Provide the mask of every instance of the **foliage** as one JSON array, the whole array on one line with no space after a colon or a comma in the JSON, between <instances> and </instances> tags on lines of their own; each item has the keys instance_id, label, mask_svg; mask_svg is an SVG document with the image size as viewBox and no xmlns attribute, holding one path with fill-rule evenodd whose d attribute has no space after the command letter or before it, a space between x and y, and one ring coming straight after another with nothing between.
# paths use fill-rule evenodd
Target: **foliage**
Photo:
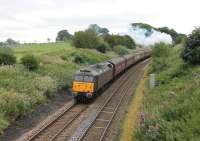
<instances>
[{"instance_id":1,"label":"foliage","mask_svg":"<svg viewBox=\"0 0 200 141\"><path fill-rule=\"evenodd\" d=\"M181 34L177 32L173 29L171 29L168 27L161 27L157 28L145 23L132 23L131 25L133 28L138 27L146 30L147 31L145 35L146 35L146 37L150 36L153 32L153 30L158 31L162 33L165 33L170 35L171 36L174 43L177 44L181 43L183 39L184 40L186 36L187 35Z\"/></svg>"},{"instance_id":2,"label":"foliage","mask_svg":"<svg viewBox=\"0 0 200 141\"><path fill-rule=\"evenodd\" d=\"M169 29L168 27L160 27L162 28L158 28L157 30L164 33L171 35L173 41L175 42L177 37L180 35L173 29Z\"/></svg>"},{"instance_id":3,"label":"foliage","mask_svg":"<svg viewBox=\"0 0 200 141\"><path fill-rule=\"evenodd\" d=\"M132 23L131 26L134 27L138 27L144 29L146 29L149 33L150 31L151 33L152 29L156 29L154 27L148 24L144 23Z\"/></svg>"},{"instance_id":4,"label":"foliage","mask_svg":"<svg viewBox=\"0 0 200 141\"><path fill-rule=\"evenodd\" d=\"M140 120L136 134L137 141L151 140L155 141L159 140L164 141L194 141L199 140L200 134L199 116L200 116L199 112L200 102L199 104L200 96L200 74L199 76L200 66L189 66L181 60L180 55L182 48L175 46L177 47L171 48L172 52L168 58L167 65L168 67L156 73L156 77L157 85L154 89L150 89L146 87L144 99ZM161 53L161 54L153 56L153 64L154 62L154 57L161 56L165 57L166 55Z\"/></svg>"},{"instance_id":5,"label":"foliage","mask_svg":"<svg viewBox=\"0 0 200 141\"><path fill-rule=\"evenodd\" d=\"M127 48L132 49L136 47L136 45L134 41L131 37L127 35L123 36L117 35L106 35L105 37L104 35L104 40L112 47L110 48L114 48L114 46L121 45L125 46Z\"/></svg>"},{"instance_id":6,"label":"foliage","mask_svg":"<svg viewBox=\"0 0 200 141\"><path fill-rule=\"evenodd\" d=\"M176 39L174 43L175 45L179 44L184 43L187 37L187 36L183 34L179 34L179 35Z\"/></svg>"},{"instance_id":7,"label":"foliage","mask_svg":"<svg viewBox=\"0 0 200 141\"><path fill-rule=\"evenodd\" d=\"M157 118L144 113L141 113L140 118L140 130L139 128L137 132L136 130L136 138L140 141L166 141L166 137L165 128L166 128L162 121L159 119L157 119Z\"/></svg>"},{"instance_id":8,"label":"foliage","mask_svg":"<svg viewBox=\"0 0 200 141\"><path fill-rule=\"evenodd\" d=\"M191 64L200 64L200 28L196 28L196 29L192 31L192 32L188 37L186 40L186 44L182 54L182 58L185 59L183 60Z\"/></svg>"},{"instance_id":9,"label":"foliage","mask_svg":"<svg viewBox=\"0 0 200 141\"><path fill-rule=\"evenodd\" d=\"M30 72L25 69L20 65L15 66L17 67L12 67L4 66L0 67L0 80L1 78L0 85L1 86L0 93L0 122L3 122L3 125L0 126L0 132L7 127L10 123L11 122L20 116L22 116L29 112L31 112L34 108L40 104L45 102L46 101L45 94L52 92L54 94L55 94L56 86L55 82L52 78L45 76L45 77L35 73Z\"/></svg>"},{"instance_id":10,"label":"foliage","mask_svg":"<svg viewBox=\"0 0 200 141\"><path fill-rule=\"evenodd\" d=\"M153 60L152 67L152 71L154 72L161 71L167 68L168 66L168 64L169 58L172 52L172 46L164 43L156 43L153 47L152 54Z\"/></svg>"},{"instance_id":11,"label":"foliage","mask_svg":"<svg viewBox=\"0 0 200 141\"><path fill-rule=\"evenodd\" d=\"M34 55L26 55L21 58L21 63L29 70L34 70L38 69L39 65L39 63L37 59Z\"/></svg>"},{"instance_id":12,"label":"foliage","mask_svg":"<svg viewBox=\"0 0 200 141\"><path fill-rule=\"evenodd\" d=\"M121 45L123 45L127 47L129 49L135 49L136 48L136 44L132 38L130 36L126 35L121 38L123 38L122 41Z\"/></svg>"},{"instance_id":13,"label":"foliage","mask_svg":"<svg viewBox=\"0 0 200 141\"><path fill-rule=\"evenodd\" d=\"M13 53L13 52L10 48L4 47L0 47L0 64L3 65L12 65L16 63L16 58Z\"/></svg>"},{"instance_id":14,"label":"foliage","mask_svg":"<svg viewBox=\"0 0 200 141\"><path fill-rule=\"evenodd\" d=\"M74 56L74 60L73 60L75 63L82 64L86 62L86 56L83 54L78 53L75 53L71 55Z\"/></svg>"},{"instance_id":15,"label":"foliage","mask_svg":"<svg viewBox=\"0 0 200 141\"><path fill-rule=\"evenodd\" d=\"M73 45L74 43L75 47L80 48L88 48L93 49L91 48L95 49L98 44L98 38L96 34L94 33L96 32L88 31L78 31L80 32L76 32L74 35L73 40Z\"/></svg>"},{"instance_id":16,"label":"foliage","mask_svg":"<svg viewBox=\"0 0 200 141\"><path fill-rule=\"evenodd\" d=\"M8 38L5 43L6 44L11 45L9 46L16 45L18 44L18 42L10 38Z\"/></svg>"},{"instance_id":17,"label":"foliage","mask_svg":"<svg viewBox=\"0 0 200 141\"><path fill-rule=\"evenodd\" d=\"M66 41L71 39L72 37L72 35L67 31L69 30L62 30L58 32L56 39L56 41Z\"/></svg>"},{"instance_id":18,"label":"foliage","mask_svg":"<svg viewBox=\"0 0 200 141\"><path fill-rule=\"evenodd\" d=\"M100 40L98 46L97 44L96 50L102 53L106 53L106 51L111 51L111 49L108 43L103 40Z\"/></svg>"},{"instance_id":19,"label":"foliage","mask_svg":"<svg viewBox=\"0 0 200 141\"><path fill-rule=\"evenodd\" d=\"M88 28L87 30L95 33L98 35L103 34L101 35L105 35L109 34L109 30L106 28L102 28L96 24L91 24Z\"/></svg>"},{"instance_id":20,"label":"foliage","mask_svg":"<svg viewBox=\"0 0 200 141\"><path fill-rule=\"evenodd\" d=\"M120 55L124 55L128 54L128 51L125 46L119 45L118 45L114 47L114 52L115 52Z\"/></svg>"}]
</instances>

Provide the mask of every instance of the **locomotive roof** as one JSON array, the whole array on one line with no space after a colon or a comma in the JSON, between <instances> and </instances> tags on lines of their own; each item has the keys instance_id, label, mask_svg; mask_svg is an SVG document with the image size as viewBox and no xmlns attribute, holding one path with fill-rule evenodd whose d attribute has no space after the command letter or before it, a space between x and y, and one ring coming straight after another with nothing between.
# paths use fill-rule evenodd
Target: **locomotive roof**
<instances>
[{"instance_id":1,"label":"locomotive roof","mask_svg":"<svg viewBox=\"0 0 200 141\"><path fill-rule=\"evenodd\" d=\"M130 58L134 57L134 54L129 54L122 56L127 59Z\"/></svg>"},{"instance_id":2,"label":"locomotive roof","mask_svg":"<svg viewBox=\"0 0 200 141\"><path fill-rule=\"evenodd\" d=\"M122 57L118 57L120 58L115 58L108 61L109 62L115 64L117 64L124 61L124 58Z\"/></svg>"},{"instance_id":3,"label":"locomotive roof","mask_svg":"<svg viewBox=\"0 0 200 141\"><path fill-rule=\"evenodd\" d=\"M88 66L88 67L81 69L74 74L77 75L90 75L95 76L104 72L105 71L109 70L110 68L107 66L111 63L107 62L102 62L104 63L100 63Z\"/></svg>"}]
</instances>

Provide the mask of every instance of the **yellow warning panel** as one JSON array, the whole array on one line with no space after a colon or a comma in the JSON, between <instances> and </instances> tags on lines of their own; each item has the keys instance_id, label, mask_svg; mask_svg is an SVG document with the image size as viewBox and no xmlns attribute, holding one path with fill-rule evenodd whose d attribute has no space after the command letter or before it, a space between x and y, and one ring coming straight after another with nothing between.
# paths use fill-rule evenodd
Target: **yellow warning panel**
<instances>
[{"instance_id":1,"label":"yellow warning panel","mask_svg":"<svg viewBox=\"0 0 200 141\"><path fill-rule=\"evenodd\" d=\"M87 92L91 93L94 92L94 83L83 82L79 82L75 81L73 83L73 89L72 87L74 93L75 92Z\"/></svg>"}]
</instances>

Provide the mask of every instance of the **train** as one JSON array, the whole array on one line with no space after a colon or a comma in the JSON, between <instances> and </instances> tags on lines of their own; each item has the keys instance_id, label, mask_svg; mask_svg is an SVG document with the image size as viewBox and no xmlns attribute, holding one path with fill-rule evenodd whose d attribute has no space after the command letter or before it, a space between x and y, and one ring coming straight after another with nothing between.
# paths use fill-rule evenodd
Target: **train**
<instances>
[{"instance_id":1,"label":"train","mask_svg":"<svg viewBox=\"0 0 200 141\"><path fill-rule=\"evenodd\" d=\"M87 102L92 100L102 92L108 84L114 80L132 66L141 61L151 56L151 49L139 49L134 52L134 53L126 55L121 56L107 61L88 66L75 72L72 85L72 91L74 99L78 102Z\"/></svg>"}]
</instances>

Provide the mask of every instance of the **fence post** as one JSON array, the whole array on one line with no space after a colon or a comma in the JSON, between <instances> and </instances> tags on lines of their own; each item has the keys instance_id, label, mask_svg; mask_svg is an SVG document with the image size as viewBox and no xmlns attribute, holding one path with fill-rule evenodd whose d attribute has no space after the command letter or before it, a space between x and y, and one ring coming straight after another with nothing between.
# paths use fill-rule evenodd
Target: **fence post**
<instances>
[{"instance_id":1,"label":"fence post","mask_svg":"<svg viewBox=\"0 0 200 141\"><path fill-rule=\"evenodd\" d=\"M151 90L152 89L155 87L155 74L150 74L149 85Z\"/></svg>"}]
</instances>

